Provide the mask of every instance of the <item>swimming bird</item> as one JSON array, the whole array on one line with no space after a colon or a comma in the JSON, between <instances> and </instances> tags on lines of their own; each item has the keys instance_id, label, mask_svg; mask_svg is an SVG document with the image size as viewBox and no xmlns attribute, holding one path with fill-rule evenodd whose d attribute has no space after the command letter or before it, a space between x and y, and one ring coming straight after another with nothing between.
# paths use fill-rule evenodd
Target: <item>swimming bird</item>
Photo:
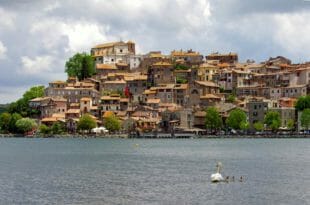
<instances>
[{"instance_id":1,"label":"swimming bird","mask_svg":"<svg viewBox=\"0 0 310 205\"><path fill-rule=\"evenodd\" d=\"M222 163L220 162L218 162L216 166L217 170L217 171L216 173L211 175L211 182L215 183L223 181L224 179L220 173L222 167Z\"/></svg>"},{"instance_id":2,"label":"swimming bird","mask_svg":"<svg viewBox=\"0 0 310 205\"><path fill-rule=\"evenodd\" d=\"M232 176L232 180L234 183L234 176Z\"/></svg>"}]
</instances>

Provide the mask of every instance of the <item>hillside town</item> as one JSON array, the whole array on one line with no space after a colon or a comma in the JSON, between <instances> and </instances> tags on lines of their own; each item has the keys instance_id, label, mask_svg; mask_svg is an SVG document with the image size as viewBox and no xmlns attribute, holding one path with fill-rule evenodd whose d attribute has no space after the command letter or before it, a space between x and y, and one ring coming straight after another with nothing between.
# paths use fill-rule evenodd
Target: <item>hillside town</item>
<instances>
[{"instance_id":1,"label":"hillside town","mask_svg":"<svg viewBox=\"0 0 310 205\"><path fill-rule=\"evenodd\" d=\"M96 45L89 51L95 63L95 74L80 81L76 76L71 76L65 81L59 80L51 81L45 89L44 96L30 100L29 106L40 111L39 122L48 126L56 122L64 123L69 133L76 133L78 120L85 114L89 114L96 122L98 127L103 126L106 118L113 115L120 121L122 131L137 131L142 133L151 132L208 132L206 125L206 109L212 107L216 108L224 124L232 111L241 110L246 114L248 132L256 132L255 123L264 123L265 116L268 111L276 111L282 120L278 130L288 131L293 124L294 130L299 131L303 129L300 124L300 112L295 111L295 104L298 98L309 94L310 82L310 63L294 64L288 59L281 56L270 58L263 62L258 63L251 60L244 62L239 62L238 53L212 53L205 56L191 49L187 50L173 50L167 55L159 51L152 51L142 55L136 53L135 43L131 41L126 42L120 41ZM132 124L131 128L124 128L127 124ZM263 130L268 130L265 124Z\"/></svg>"}]
</instances>

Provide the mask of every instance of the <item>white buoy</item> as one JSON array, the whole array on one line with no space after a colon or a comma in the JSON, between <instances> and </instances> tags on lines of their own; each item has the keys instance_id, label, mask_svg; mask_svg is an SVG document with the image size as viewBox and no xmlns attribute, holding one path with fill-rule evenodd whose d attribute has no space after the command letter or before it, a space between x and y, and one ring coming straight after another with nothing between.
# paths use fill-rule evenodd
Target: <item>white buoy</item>
<instances>
[{"instance_id":1,"label":"white buoy","mask_svg":"<svg viewBox=\"0 0 310 205\"><path fill-rule=\"evenodd\" d=\"M223 181L224 179L222 175L220 173L222 167L222 163L220 162L218 162L216 166L217 167L217 171L216 173L211 175L211 182L216 183Z\"/></svg>"}]
</instances>

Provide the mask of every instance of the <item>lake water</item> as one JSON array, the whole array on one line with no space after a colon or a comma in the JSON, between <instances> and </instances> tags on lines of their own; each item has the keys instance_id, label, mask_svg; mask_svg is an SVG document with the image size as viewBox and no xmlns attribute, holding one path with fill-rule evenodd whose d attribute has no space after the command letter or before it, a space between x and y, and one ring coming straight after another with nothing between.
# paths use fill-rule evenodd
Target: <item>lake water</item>
<instances>
[{"instance_id":1,"label":"lake water","mask_svg":"<svg viewBox=\"0 0 310 205\"><path fill-rule=\"evenodd\" d=\"M0 204L132 204L264 204L310 204L310 139L145 139L41 139L1 138L0 143ZM243 175L244 182L235 181L235 182L215 184L210 183L210 175L215 172L215 165L217 161L221 161L223 165L223 175L235 176L236 179Z\"/></svg>"}]
</instances>

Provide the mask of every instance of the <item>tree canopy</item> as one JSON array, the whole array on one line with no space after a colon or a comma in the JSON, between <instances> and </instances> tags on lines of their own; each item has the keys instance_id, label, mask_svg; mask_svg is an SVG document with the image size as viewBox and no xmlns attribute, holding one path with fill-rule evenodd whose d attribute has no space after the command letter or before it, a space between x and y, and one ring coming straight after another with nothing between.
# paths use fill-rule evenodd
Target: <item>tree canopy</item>
<instances>
[{"instance_id":1,"label":"tree canopy","mask_svg":"<svg viewBox=\"0 0 310 205\"><path fill-rule=\"evenodd\" d=\"M76 77L80 80L90 77L94 74L95 74L95 66L94 61L91 55L84 53L77 53L67 61L65 65L66 68L65 71L70 77Z\"/></svg>"},{"instance_id":2,"label":"tree canopy","mask_svg":"<svg viewBox=\"0 0 310 205\"><path fill-rule=\"evenodd\" d=\"M41 124L39 127L39 132L42 134L47 135L45 134L50 134L51 132L51 128L44 124Z\"/></svg>"},{"instance_id":3,"label":"tree canopy","mask_svg":"<svg viewBox=\"0 0 310 205\"><path fill-rule=\"evenodd\" d=\"M215 107L209 107L206 111L205 122L206 128L212 130L216 130L221 128L223 123L222 120L222 119L219 113Z\"/></svg>"},{"instance_id":4,"label":"tree canopy","mask_svg":"<svg viewBox=\"0 0 310 205\"><path fill-rule=\"evenodd\" d=\"M306 95L308 96L303 96L299 97L297 101L295 106L296 110L301 111L303 111L305 109L310 108L310 95Z\"/></svg>"},{"instance_id":5,"label":"tree canopy","mask_svg":"<svg viewBox=\"0 0 310 205\"><path fill-rule=\"evenodd\" d=\"M59 134L63 133L65 129L63 124L59 122L55 122L55 124L54 122L51 128L52 133L55 134Z\"/></svg>"},{"instance_id":6,"label":"tree canopy","mask_svg":"<svg viewBox=\"0 0 310 205\"><path fill-rule=\"evenodd\" d=\"M233 110L232 110L229 115L229 116L226 120L226 124L230 127L234 129L239 130L244 127L241 126L243 126L242 123L245 123L247 118L245 112L242 110L238 108Z\"/></svg>"},{"instance_id":7,"label":"tree canopy","mask_svg":"<svg viewBox=\"0 0 310 205\"><path fill-rule=\"evenodd\" d=\"M287 123L287 127L289 130L293 130L295 125L295 123L293 119L289 119Z\"/></svg>"},{"instance_id":8,"label":"tree canopy","mask_svg":"<svg viewBox=\"0 0 310 205\"><path fill-rule=\"evenodd\" d=\"M78 130L85 130L89 131L97 126L96 120L92 118L89 114L85 114L80 117L80 118L77 126Z\"/></svg>"},{"instance_id":9,"label":"tree canopy","mask_svg":"<svg viewBox=\"0 0 310 205\"><path fill-rule=\"evenodd\" d=\"M9 124L11 120L11 115L9 113L5 112L6 113L2 113L0 116L0 129L6 132L10 131L9 130Z\"/></svg>"},{"instance_id":10,"label":"tree canopy","mask_svg":"<svg viewBox=\"0 0 310 205\"><path fill-rule=\"evenodd\" d=\"M227 99L226 101L232 103L234 103L236 100L236 98L234 94L230 94Z\"/></svg>"},{"instance_id":11,"label":"tree canopy","mask_svg":"<svg viewBox=\"0 0 310 205\"><path fill-rule=\"evenodd\" d=\"M259 132L264 130L264 124L261 122L257 122L253 124L254 129Z\"/></svg>"},{"instance_id":12,"label":"tree canopy","mask_svg":"<svg viewBox=\"0 0 310 205\"><path fill-rule=\"evenodd\" d=\"M112 132L120 130L121 126L121 124L117 117L115 115L111 115L107 117L104 120L104 125L106 128L108 130Z\"/></svg>"},{"instance_id":13,"label":"tree canopy","mask_svg":"<svg viewBox=\"0 0 310 205\"><path fill-rule=\"evenodd\" d=\"M8 107L8 112L12 114L13 113L18 113L24 117L31 116L39 113L37 112L39 111L30 108L29 105L29 101L35 98L44 96L44 86L35 86L33 87L32 87L24 93L22 98L21 98L15 102L11 103Z\"/></svg>"},{"instance_id":14,"label":"tree canopy","mask_svg":"<svg viewBox=\"0 0 310 205\"><path fill-rule=\"evenodd\" d=\"M17 128L20 132L25 133L30 131L36 128L37 126L36 122L35 121L35 120L28 118L23 118L18 120L17 119L16 126Z\"/></svg>"},{"instance_id":15,"label":"tree canopy","mask_svg":"<svg viewBox=\"0 0 310 205\"><path fill-rule=\"evenodd\" d=\"M267 126L274 131L275 131L280 127L281 123L280 114L278 112L274 111L268 111L266 115L265 116L265 117L264 121Z\"/></svg>"},{"instance_id":16,"label":"tree canopy","mask_svg":"<svg viewBox=\"0 0 310 205\"><path fill-rule=\"evenodd\" d=\"M303 127L308 130L310 126L310 109L308 108L306 109L305 109L302 111L301 118L300 117L302 127Z\"/></svg>"}]
</instances>

